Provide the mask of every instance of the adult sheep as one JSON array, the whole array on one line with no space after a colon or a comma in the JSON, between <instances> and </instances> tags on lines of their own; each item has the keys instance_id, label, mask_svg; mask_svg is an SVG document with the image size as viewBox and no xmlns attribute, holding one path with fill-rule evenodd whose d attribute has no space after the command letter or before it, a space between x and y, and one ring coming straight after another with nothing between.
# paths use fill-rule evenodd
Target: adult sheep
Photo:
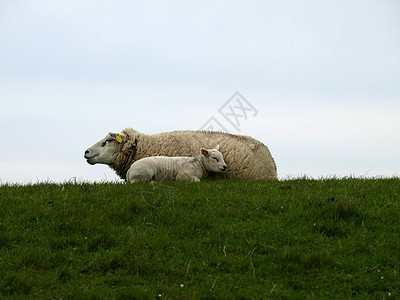
<instances>
[{"instance_id":1,"label":"adult sheep","mask_svg":"<svg viewBox=\"0 0 400 300\"><path fill-rule=\"evenodd\" d=\"M220 132L204 131L178 131L147 135L127 127L120 133L110 133L104 138L85 151L84 156L91 165L98 163L110 166L122 179L126 180L126 174L133 162L142 158L153 156L167 156L171 157L180 156L197 156L199 148L212 148L219 144L222 145L220 150L228 167L227 173L219 174L215 174L215 178L228 178L249 179L253 180L262 179L277 179L277 171L275 163L268 148L263 143L249 136L237 135Z\"/></svg>"}]
</instances>

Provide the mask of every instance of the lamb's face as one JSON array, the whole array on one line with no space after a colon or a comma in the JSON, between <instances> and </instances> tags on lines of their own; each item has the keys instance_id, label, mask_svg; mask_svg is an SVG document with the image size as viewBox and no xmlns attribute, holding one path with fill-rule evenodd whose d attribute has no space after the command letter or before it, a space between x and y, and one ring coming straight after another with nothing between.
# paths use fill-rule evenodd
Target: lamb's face
<instances>
[{"instance_id":1,"label":"lamb's face","mask_svg":"<svg viewBox=\"0 0 400 300\"><path fill-rule=\"evenodd\" d=\"M120 147L121 143L123 143L126 139L125 135L113 133L109 133L106 137L95 144L85 151L84 157L89 164L93 165L97 163L110 165L114 163L115 157Z\"/></svg>"},{"instance_id":2,"label":"lamb's face","mask_svg":"<svg viewBox=\"0 0 400 300\"><path fill-rule=\"evenodd\" d=\"M201 153L204 159L203 159L206 170L210 172L225 172L227 168L221 152L219 152L219 146L218 146L214 149L201 149Z\"/></svg>"}]
</instances>

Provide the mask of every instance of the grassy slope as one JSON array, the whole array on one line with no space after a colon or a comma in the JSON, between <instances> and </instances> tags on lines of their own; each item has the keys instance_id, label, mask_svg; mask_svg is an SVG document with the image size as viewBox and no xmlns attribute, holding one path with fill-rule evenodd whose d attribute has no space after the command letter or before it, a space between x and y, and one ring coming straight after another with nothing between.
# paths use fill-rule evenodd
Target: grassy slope
<instances>
[{"instance_id":1,"label":"grassy slope","mask_svg":"<svg viewBox=\"0 0 400 300\"><path fill-rule=\"evenodd\" d=\"M122 184L42 184L27 186L0 186L0 295L7 296L33 295L42 298L128 298L170 299L189 298L301 298L307 297L330 298L346 298L354 296L378 298L400 297L400 179L364 180L358 179L300 180L278 182L208 181L199 183L165 182L154 186L147 184L126 185Z\"/></svg>"}]
</instances>

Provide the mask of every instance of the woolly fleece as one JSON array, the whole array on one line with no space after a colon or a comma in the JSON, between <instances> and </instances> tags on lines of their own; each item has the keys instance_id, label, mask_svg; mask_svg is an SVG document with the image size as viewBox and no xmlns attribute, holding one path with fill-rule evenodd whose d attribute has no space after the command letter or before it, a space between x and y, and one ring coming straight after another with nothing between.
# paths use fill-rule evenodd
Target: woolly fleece
<instances>
[{"instance_id":1,"label":"woolly fleece","mask_svg":"<svg viewBox=\"0 0 400 300\"><path fill-rule=\"evenodd\" d=\"M261 179L277 179L277 170L275 162L268 148L261 142L249 136L237 135L219 132L205 131L178 131L162 133L150 135L144 134L128 127L121 132L126 136L126 141L122 143L116 156L114 164L110 165L122 179L126 180L126 174L133 162L145 157L156 156L167 156L171 157L180 156L197 156L199 148L214 148L217 144L221 145L220 150L228 167L227 173L212 175L216 178L231 178L256 180Z\"/></svg>"}]
</instances>

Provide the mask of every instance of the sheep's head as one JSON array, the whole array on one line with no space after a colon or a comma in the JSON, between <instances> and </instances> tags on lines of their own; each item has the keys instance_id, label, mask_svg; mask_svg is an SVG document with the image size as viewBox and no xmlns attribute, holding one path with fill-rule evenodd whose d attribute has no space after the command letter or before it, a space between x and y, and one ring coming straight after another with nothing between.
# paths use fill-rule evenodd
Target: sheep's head
<instances>
[{"instance_id":1,"label":"sheep's head","mask_svg":"<svg viewBox=\"0 0 400 300\"><path fill-rule=\"evenodd\" d=\"M115 162L116 154L117 156L118 151L125 142L126 140L126 136L122 134L114 133L109 133L107 136L86 150L84 156L89 164L93 165L97 163L111 165Z\"/></svg>"},{"instance_id":2,"label":"sheep's head","mask_svg":"<svg viewBox=\"0 0 400 300\"><path fill-rule=\"evenodd\" d=\"M207 171L212 172L225 172L227 168L222 154L219 150L219 144L216 148L212 149L205 149L201 148L201 156L203 159L204 165Z\"/></svg>"}]
</instances>

